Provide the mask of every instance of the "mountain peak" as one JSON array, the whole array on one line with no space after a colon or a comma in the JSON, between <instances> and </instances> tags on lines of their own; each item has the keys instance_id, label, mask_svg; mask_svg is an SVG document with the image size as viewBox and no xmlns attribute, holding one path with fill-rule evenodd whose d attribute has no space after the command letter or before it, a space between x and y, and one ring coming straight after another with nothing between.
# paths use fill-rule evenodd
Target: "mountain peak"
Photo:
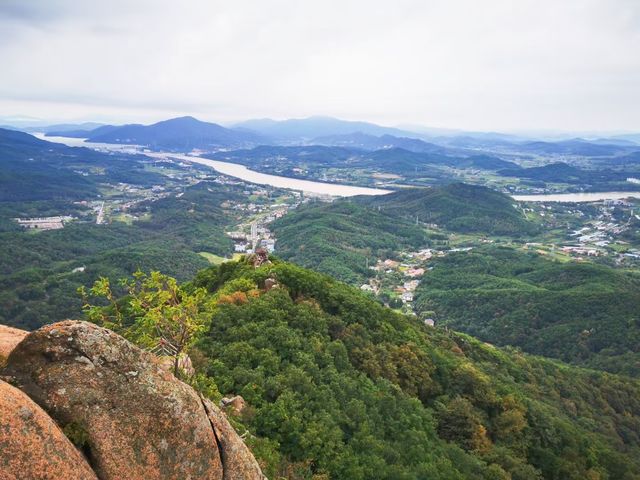
<instances>
[{"instance_id":1,"label":"mountain peak","mask_svg":"<svg viewBox=\"0 0 640 480\"><path fill-rule=\"evenodd\" d=\"M183 116L166 120L150 125L126 125L93 135L89 140L93 142L134 144L147 146L151 148L182 151L190 151L194 149L213 150L221 148L254 146L260 143L264 143L263 139L251 132L228 129L217 124L199 120L192 116Z\"/></svg>"}]
</instances>

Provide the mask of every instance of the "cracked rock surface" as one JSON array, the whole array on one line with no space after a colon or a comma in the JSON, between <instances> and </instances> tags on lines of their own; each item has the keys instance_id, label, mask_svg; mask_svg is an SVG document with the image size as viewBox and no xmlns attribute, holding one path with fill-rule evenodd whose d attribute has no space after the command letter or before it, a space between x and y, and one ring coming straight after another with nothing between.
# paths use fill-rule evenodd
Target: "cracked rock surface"
<instances>
[{"instance_id":1,"label":"cracked rock surface","mask_svg":"<svg viewBox=\"0 0 640 480\"><path fill-rule=\"evenodd\" d=\"M3 375L44 409L61 427L70 426L84 439L81 448L97 477L104 480L129 478L160 479L263 479L262 474L253 457L233 428L220 435L232 439L230 452L243 451L242 460L224 463L229 454L220 450L225 447L219 440L203 402L192 388L175 378L156 357L140 349L113 332L87 322L65 321L43 327L28 335L9 355Z\"/></svg>"},{"instance_id":2,"label":"cracked rock surface","mask_svg":"<svg viewBox=\"0 0 640 480\"><path fill-rule=\"evenodd\" d=\"M24 393L8 384L0 380L0 480L43 479L96 480L96 476L85 460L50 417Z\"/></svg>"}]
</instances>

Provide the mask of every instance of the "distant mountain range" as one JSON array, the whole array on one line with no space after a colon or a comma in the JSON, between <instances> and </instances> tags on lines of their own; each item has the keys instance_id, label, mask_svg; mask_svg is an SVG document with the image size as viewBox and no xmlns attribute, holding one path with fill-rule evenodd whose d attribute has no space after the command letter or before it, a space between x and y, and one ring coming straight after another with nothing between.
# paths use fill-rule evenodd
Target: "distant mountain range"
<instances>
[{"instance_id":1,"label":"distant mountain range","mask_svg":"<svg viewBox=\"0 0 640 480\"><path fill-rule=\"evenodd\" d=\"M399 137L387 134L380 136L371 135L360 132L338 135L331 135L315 138L308 143L315 145L335 146L355 148L366 150L375 150L395 148L401 148L409 151L421 153L443 153L447 150L441 146L429 143L419 139L406 137Z\"/></svg>"},{"instance_id":2,"label":"distant mountain range","mask_svg":"<svg viewBox=\"0 0 640 480\"><path fill-rule=\"evenodd\" d=\"M194 149L213 150L224 148L243 148L255 146L259 144L270 143L268 139L252 132L228 129L217 124L201 121L189 116L162 121L151 125L131 124L119 126L107 125L100 125L93 129L79 128L59 129L51 128L47 130L46 136L62 136L74 138L86 138L90 142L140 145L155 149L182 151L190 151Z\"/></svg>"},{"instance_id":3,"label":"distant mountain range","mask_svg":"<svg viewBox=\"0 0 640 480\"><path fill-rule=\"evenodd\" d=\"M636 134L628 134L618 135L611 137L611 139L624 141L631 142L637 145L640 145L640 133Z\"/></svg>"},{"instance_id":4,"label":"distant mountain range","mask_svg":"<svg viewBox=\"0 0 640 480\"><path fill-rule=\"evenodd\" d=\"M45 136L50 137L56 137L56 136L72 138L87 138L91 136L95 136L107 133L117 129L121 127L110 125L101 125L90 129L78 128L80 129L63 130L59 130L49 129L46 133L45 131Z\"/></svg>"},{"instance_id":5,"label":"distant mountain range","mask_svg":"<svg viewBox=\"0 0 640 480\"><path fill-rule=\"evenodd\" d=\"M278 141L292 141L309 140L319 137L353 134L357 133L376 136L391 135L403 137L419 138L423 135L412 132L390 127L386 127L367 122L347 121L325 116L314 116L309 118L299 119L291 119L279 121L270 119L260 119L250 120L238 123L233 126L236 130L249 130Z\"/></svg>"},{"instance_id":6,"label":"distant mountain range","mask_svg":"<svg viewBox=\"0 0 640 480\"><path fill-rule=\"evenodd\" d=\"M56 135L55 131L62 136L69 136L61 134L70 132L81 131L88 132L104 125L103 123L91 122L83 122L85 123L73 124L57 124L46 126L27 127L21 130L32 133L36 133L40 132L52 135Z\"/></svg>"},{"instance_id":7,"label":"distant mountain range","mask_svg":"<svg viewBox=\"0 0 640 480\"><path fill-rule=\"evenodd\" d=\"M577 138L578 139L565 140L557 142L544 142L540 141L532 142L528 142L518 145L518 148L525 152L541 154L558 154L584 156L605 156L614 155L623 152L628 151L628 147L617 144L604 144L599 141L597 143Z\"/></svg>"},{"instance_id":8,"label":"distant mountain range","mask_svg":"<svg viewBox=\"0 0 640 480\"><path fill-rule=\"evenodd\" d=\"M211 151L235 149L247 149L262 145L317 145L371 151L396 149L423 154L432 154L466 158L481 153L487 154L559 156L612 157L631 153L640 149L640 135L631 134L592 139L574 138L556 141L530 139L520 136L491 132L463 132L428 129L407 130L358 121L350 121L322 116L288 120L252 119L227 127L186 116L163 121L150 125L132 124L117 126L94 123L72 124L61 124L35 128L29 127L31 131L43 131L49 136L61 136L77 138L87 138L93 142L143 145L153 149L188 151L195 149ZM493 168L511 168L505 165Z\"/></svg>"}]
</instances>

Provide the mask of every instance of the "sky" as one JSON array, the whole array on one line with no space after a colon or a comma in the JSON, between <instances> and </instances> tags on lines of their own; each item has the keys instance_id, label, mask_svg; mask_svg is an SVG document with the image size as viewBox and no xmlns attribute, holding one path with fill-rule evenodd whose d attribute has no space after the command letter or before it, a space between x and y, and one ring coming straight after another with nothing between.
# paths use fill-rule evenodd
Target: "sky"
<instances>
[{"instance_id":1,"label":"sky","mask_svg":"<svg viewBox=\"0 0 640 480\"><path fill-rule=\"evenodd\" d=\"M251 118L285 118L327 115L388 125L414 125L484 131L640 131L640 0L629 0L108 0L0 0L0 123L26 118L56 121L151 122L184 114L224 124Z\"/></svg>"}]
</instances>

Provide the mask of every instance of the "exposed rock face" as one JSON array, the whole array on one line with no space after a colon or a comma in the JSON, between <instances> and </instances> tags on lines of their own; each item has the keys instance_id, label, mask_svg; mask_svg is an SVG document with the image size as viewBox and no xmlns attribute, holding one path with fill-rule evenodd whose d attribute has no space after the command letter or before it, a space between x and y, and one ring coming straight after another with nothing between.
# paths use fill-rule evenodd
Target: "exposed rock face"
<instances>
[{"instance_id":1,"label":"exposed rock face","mask_svg":"<svg viewBox=\"0 0 640 480\"><path fill-rule=\"evenodd\" d=\"M14 348L29 332L22 330L2 325L0 325L0 367Z\"/></svg>"},{"instance_id":2,"label":"exposed rock face","mask_svg":"<svg viewBox=\"0 0 640 480\"><path fill-rule=\"evenodd\" d=\"M239 395L234 396L222 398L221 402L221 406L227 411L231 411L234 415L240 415L243 411L245 409L246 403L243 397Z\"/></svg>"},{"instance_id":3,"label":"exposed rock face","mask_svg":"<svg viewBox=\"0 0 640 480\"><path fill-rule=\"evenodd\" d=\"M66 321L44 327L28 335L11 353L4 374L12 377L16 385L38 403L62 426L73 424L88 435L87 449L90 463L101 480L140 479L203 479L223 479L223 466L217 440L200 398L192 388L178 380L163 368L155 357L136 347L115 333L86 322ZM247 478L229 473L224 478Z\"/></svg>"},{"instance_id":4,"label":"exposed rock face","mask_svg":"<svg viewBox=\"0 0 640 480\"><path fill-rule=\"evenodd\" d=\"M272 289L273 288L277 288L279 285L276 279L272 278L267 278L264 283L265 287L265 290L268 291Z\"/></svg>"},{"instance_id":5,"label":"exposed rock face","mask_svg":"<svg viewBox=\"0 0 640 480\"><path fill-rule=\"evenodd\" d=\"M0 480L55 480L59 479L76 480L97 480L96 476L81 454L75 448L51 418L35 403L21 391L0 380Z\"/></svg>"},{"instance_id":6,"label":"exposed rock face","mask_svg":"<svg viewBox=\"0 0 640 480\"><path fill-rule=\"evenodd\" d=\"M219 408L207 399L202 398L209 419L215 432L220 448L224 470L224 480L261 480L266 479L262 473L260 467L248 448L229 423L226 417Z\"/></svg>"}]
</instances>

